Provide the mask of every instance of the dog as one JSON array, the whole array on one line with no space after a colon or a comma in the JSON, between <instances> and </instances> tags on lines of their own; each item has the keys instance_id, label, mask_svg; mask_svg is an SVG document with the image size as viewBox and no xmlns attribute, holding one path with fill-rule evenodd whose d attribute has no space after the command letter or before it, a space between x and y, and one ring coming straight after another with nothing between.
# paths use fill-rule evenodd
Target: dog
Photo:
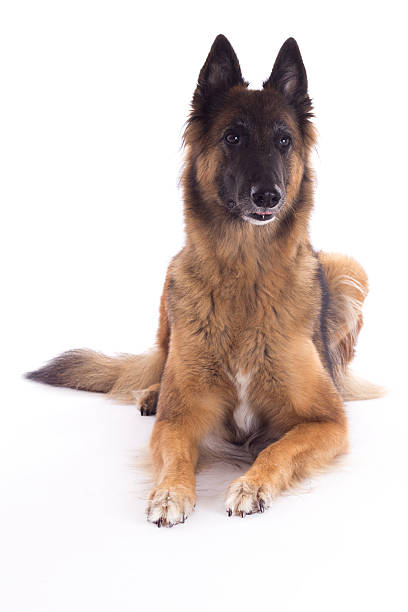
<instances>
[{"instance_id":1,"label":"dog","mask_svg":"<svg viewBox=\"0 0 408 612\"><path fill-rule=\"evenodd\" d=\"M200 72L184 137L186 156L182 180L185 205L186 245L169 265L162 296L156 347L144 355L122 355L114 359L85 349L66 352L36 371L26 374L29 379L59 386L105 393L121 401L138 402L142 416L158 413L149 445L156 483L147 505L147 519L159 527L183 523L195 506L195 474L199 457L208 450L229 457L244 456L251 466L229 486L225 500L228 516L264 512L280 493L333 462L336 457L347 451L348 437L344 400L365 399L381 396L381 388L353 376L349 369L362 323L362 306L369 287L364 269L351 257L314 251L310 243L308 227L313 203L313 177L309 159L316 139L306 73L297 42L291 37L281 47L270 75L260 90L249 90L236 55L227 38L218 35Z\"/></svg>"}]
</instances>

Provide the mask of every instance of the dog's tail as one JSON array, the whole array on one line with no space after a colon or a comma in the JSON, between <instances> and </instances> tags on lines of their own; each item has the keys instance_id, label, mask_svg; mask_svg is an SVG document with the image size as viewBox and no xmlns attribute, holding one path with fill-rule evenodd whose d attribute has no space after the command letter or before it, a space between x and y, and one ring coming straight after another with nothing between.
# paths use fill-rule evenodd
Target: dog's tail
<instances>
[{"instance_id":1,"label":"dog's tail","mask_svg":"<svg viewBox=\"0 0 408 612\"><path fill-rule=\"evenodd\" d=\"M340 393L345 401L361 400L365 400L379 398L386 394L386 389L380 386L370 382L356 375L349 369L347 369L344 375L339 381Z\"/></svg>"},{"instance_id":2,"label":"dog's tail","mask_svg":"<svg viewBox=\"0 0 408 612\"><path fill-rule=\"evenodd\" d=\"M39 369L25 374L26 378L51 385L71 388L81 390L106 393L110 396L123 402L134 402L134 397L132 391L146 388L160 381L166 358L166 352L159 348L155 348L149 352L138 355L123 354L116 357L109 357L97 352L83 349L67 351L52 360Z\"/></svg>"}]
</instances>

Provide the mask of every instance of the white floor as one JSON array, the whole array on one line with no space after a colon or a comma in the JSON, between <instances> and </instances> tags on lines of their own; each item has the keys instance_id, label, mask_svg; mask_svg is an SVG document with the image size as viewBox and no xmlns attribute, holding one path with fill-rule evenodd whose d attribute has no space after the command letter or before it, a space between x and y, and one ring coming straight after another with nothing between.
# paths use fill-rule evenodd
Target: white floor
<instances>
[{"instance_id":1,"label":"white floor","mask_svg":"<svg viewBox=\"0 0 408 612\"><path fill-rule=\"evenodd\" d=\"M408 404L405 391L407 355L407 123L405 119L407 37L404 3L342 2L333 19L333 6L327 2L204 2L98 2L90 0L63 2L15 0L1 3L0 32L0 117L1 287L0 522L0 612L286 612L401 612L407 610L407 455ZM295 493L281 498L264 515L228 519L222 501L227 484L236 474L222 468L199 478L197 509L184 525L162 530L147 523L144 516L146 490L143 471L135 467L138 454L147 445L154 418L141 417L134 407L115 405L102 396L44 387L23 380L21 374L68 348L90 347L111 354L122 351L141 352L153 342L166 266L184 242L181 194L176 185L181 163L181 135L198 74L216 34L228 35L240 59L244 76L256 88L268 77L280 45L289 36L297 37L306 66L320 137L314 164L318 178L311 236L314 248L351 254L366 267L372 288L364 310L365 322L358 346L357 372L391 389L385 399L348 405L352 447L345 462Z\"/></svg>"},{"instance_id":2,"label":"white floor","mask_svg":"<svg viewBox=\"0 0 408 612\"><path fill-rule=\"evenodd\" d=\"M228 519L223 508L223 493L234 472L221 466L199 477L197 511L184 525L159 530L144 519L145 475L135 464L149 437L154 418L141 417L134 407L114 405L99 395L51 388L16 379L1 437L2 501L1 505L2 611L37 612L168 610L242 610L250 608L289 610L404 610L405 554L407 541L406 512L403 493L406 483L406 410L395 392L380 400L350 404L351 451L344 463L305 486L299 493L284 496L263 515Z\"/></svg>"}]
</instances>

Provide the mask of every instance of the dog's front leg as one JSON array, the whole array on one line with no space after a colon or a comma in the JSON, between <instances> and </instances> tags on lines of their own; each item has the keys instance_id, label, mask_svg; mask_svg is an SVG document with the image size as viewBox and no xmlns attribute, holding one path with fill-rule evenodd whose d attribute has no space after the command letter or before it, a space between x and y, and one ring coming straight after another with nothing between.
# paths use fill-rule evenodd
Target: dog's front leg
<instances>
[{"instance_id":1,"label":"dog's front leg","mask_svg":"<svg viewBox=\"0 0 408 612\"><path fill-rule=\"evenodd\" d=\"M183 523L193 510L195 503L195 469L198 458L198 444L201 439L213 425L218 412L215 408L214 398L203 387L189 388L185 386L182 393L178 390L171 375L167 370L163 380L159 400L157 420L152 433L150 447L156 481L156 486L150 495L147 507L147 519L159 527L164 526L171 527L178 523Z\"/></svg>"},{"instance_id":2,"label":"dog's front leg","mask_svg":"<svg viewBox=\"0 0 408 612\"><path fill-rule=\"evenodd\" d=\"M314 370L319 376L315 377L314 384L305 381L303 387L297 385L300 379L293 381L298 389L302 389L303 394L298 393L298 402L292 401L292 415L297 414L296 423L283 436L280 440L265 448L257 457L250 469L241 477L232 482L227 492L226 507L228 515L236 514L242 516L256 512L263 512L281 492L330 464L334 458L347 450L347 423L342 400L327 375L319 367ZM311 373L313 368L305 371Z\"/></svg>"},{"instance_id":3,"label":"dog's front leg","mask_svg":"<svg viewBox=\"0 0 408 612\"><path fill-rule=\"evenodd\" d=\"M228 490L226 501L226 507L228 515L237 514L243 516L256 512L263 512L280 493L295 484L302 478L310 475L329 464L335 457L346 450L347 444L347 432L345 423L330 422L301 423L285 434L281 440L269 446L260 453L252 466L245 475L232 482Z\"/></svg>"},{"instance_id":4,"label":"dog's front leg","mask_svg":"<svg viewBox=\"0 0 408 612\"><path fill-rule=\"evenodd\" d=\"M150 494L147 510L147 519L159 527L164 526L171 527L175 524L183 522L191 513L195 504L195 470L198 454L196 441L191 428L186 427L181 420L172 421L164 419L155 423L151 440L151 452L154 466L157 476L157 485Z\"/></svg>"}]
</instances>

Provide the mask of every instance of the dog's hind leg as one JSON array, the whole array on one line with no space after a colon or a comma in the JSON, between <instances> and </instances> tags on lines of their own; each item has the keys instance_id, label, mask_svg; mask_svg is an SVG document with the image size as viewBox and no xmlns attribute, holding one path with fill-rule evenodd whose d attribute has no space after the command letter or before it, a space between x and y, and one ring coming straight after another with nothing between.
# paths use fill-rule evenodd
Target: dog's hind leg
<instances>
[{"instance_id":1,"label":"dog's hind leg","mask_svg":"<svg viewBox=\"0 0 408 612\"><path fill-rule=\"evenodd\" d=\"M160 385L161 384L157 383L152 385L146 389L137 390L133 391L133 396L139 409L142 416L146 416L155 415L157 407Z\"/></svg>"},{"instance_id":2,"label":"dog's hind leg","mask_svg":"<svg viewBox=\"0 0 408 612\"><path fill-rule=\"evenodd\" d=\"M362 266L350 256L319 251L318 257L324 272L330 295L330 304L327 317L327 325L329 348L333 363L335 379L342 396L345 400L360 399L369 399L383 395L383 389L367 381L360 379L352 374L348 367L354 356L357 339L363 323L362 305L368 293L368 278Z\"/></svg>"},{"instance_id":3,"label":"dog's hind leg","mask_svg":"<svg viewBox=\"0 0 408 612\"><path fill-rule=\"evenodd\" d=\"M362 305L368 293L368 281L366 273L360 264L352 258L344 255L331 253L319 252L318 257L324 272L330 295L330 304L328 316L328 331L330 350L335 359L335 365L345 367L353 358L356 341L363 322L362 311Z\"/></svg>"}]
</instances>

